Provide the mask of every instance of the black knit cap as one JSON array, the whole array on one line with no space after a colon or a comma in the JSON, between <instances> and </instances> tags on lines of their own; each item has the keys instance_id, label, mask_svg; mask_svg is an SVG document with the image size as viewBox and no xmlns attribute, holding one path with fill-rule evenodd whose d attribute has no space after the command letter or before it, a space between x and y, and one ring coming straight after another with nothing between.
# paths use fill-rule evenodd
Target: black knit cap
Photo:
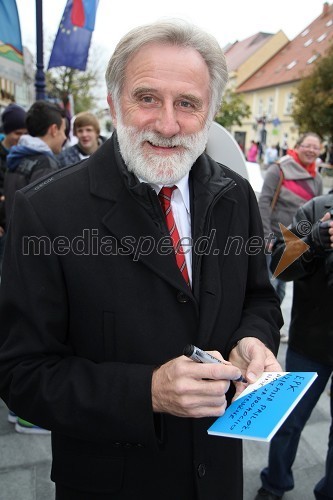
<instances>
[{"instance_id":1,"label":"black knit cap","mask_svg":"<svg viewBox=\"0 0 333 500\"><path fill-rule=\"evenodd\" d=\"M25 121L26 117L26 111L21 107L13 103L6 107L2 114L2 127L5 134L9 134L9 133L19 129L25 129L26 127Z\"/></svg>"}]
</instances>

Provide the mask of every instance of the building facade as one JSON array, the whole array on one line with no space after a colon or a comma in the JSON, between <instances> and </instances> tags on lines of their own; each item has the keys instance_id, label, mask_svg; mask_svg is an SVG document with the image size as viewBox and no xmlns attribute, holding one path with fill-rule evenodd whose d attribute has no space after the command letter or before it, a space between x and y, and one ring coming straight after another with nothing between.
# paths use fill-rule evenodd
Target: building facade
<instances>
[{"instance_id":1,"label":"building facade","mask_svg":"<svg viewBox=\"0 0 333 500\"><path fill-rule=\"evenodd\" d=\"M303 29L300 34L280 48L280 50L268 60L262 62L259 68L247 79L240 82L235 88L252 110L250 118L243 121L242 126L234 126L231 131L237 140L240 136L248 149L251 140L259 142L264 146L278 144L281 148L285 146L293 147L299 136L298 128L293 121L292 116L293 104L298 85L301 79L309 75L314 67L314 62L320 57L324 56L328 48L333 41L333 6L325 2L321 14L310 24Z\"/></svg>"}]
</instances>

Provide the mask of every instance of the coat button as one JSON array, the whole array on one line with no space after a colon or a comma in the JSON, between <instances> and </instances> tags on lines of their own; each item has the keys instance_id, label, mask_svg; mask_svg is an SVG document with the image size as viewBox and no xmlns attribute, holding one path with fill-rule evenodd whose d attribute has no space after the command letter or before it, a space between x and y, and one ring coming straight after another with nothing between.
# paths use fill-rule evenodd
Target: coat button
<instances>
[{"instance_id":1,"label":"coat button","mask_svg":"<svg viewBox=\"0 0 333 500\"><path fill-rule=\"evenodd\" d=\"M206 468L205 464L199 464L198 468L197 469L198 474L199 478L203 478L205 476L206 472Z\"/></svg>"},{"instance_id":2,"label":"coat button","mask_svg":"<svg viewBox=\"0 0 333 500\"><path fill-rule=\"evenodd\" d=\"M183 292L179 291L177 294L177 301L181 303L187 303L189 299Z\"/></svg>"}]
</instances>

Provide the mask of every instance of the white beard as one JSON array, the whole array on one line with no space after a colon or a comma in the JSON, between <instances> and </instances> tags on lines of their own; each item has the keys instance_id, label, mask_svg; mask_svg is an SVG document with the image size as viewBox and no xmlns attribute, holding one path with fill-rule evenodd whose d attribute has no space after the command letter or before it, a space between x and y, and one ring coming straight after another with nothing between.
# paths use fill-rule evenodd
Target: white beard
<instances>
[{"instance_id":1,"label":"white beard","mask_svg":"<svg viewBox=\"0 0 333 500\"><path fill-rule=\"evenodd\" d=\"M117 129L117 133L119 144L121 154L129 171L134 173L139 178L149 183L167 185L173 185L188 174L198 157L204 152L207 142L209 129L211 122L207 122L203 129L197 133L185 136L179 135L170 138L166 138L155 132L148 130L139 131L136 127L124 126L118 117ZM143 143L147 141L156 146L169 147L181 146L185 150L163 157L153 153L146 153L143 149Z\"/></svg>"}]
</instances>

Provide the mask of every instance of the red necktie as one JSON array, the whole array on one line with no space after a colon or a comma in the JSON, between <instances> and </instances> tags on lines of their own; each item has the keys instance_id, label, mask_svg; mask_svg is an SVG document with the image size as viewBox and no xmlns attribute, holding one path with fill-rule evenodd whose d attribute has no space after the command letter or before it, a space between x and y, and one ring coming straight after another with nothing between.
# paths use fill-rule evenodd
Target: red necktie
<instances>
[{"instance_id":1,"label":"red necktie","mask_svg":"<svg viewBox=\"0 0 333 500\"><path fill-rule=\"evenodd\" d=\"M172 192L177 188L176 186L168 187L164 187L160 191L158 196L166 219L166 223L172 240L177 264L181 272L186 283L190 286L188 272L186 264L185 257L181 244L179 234L172 211L171 204L171 200Z\"/></svg>"}]
</instances>

